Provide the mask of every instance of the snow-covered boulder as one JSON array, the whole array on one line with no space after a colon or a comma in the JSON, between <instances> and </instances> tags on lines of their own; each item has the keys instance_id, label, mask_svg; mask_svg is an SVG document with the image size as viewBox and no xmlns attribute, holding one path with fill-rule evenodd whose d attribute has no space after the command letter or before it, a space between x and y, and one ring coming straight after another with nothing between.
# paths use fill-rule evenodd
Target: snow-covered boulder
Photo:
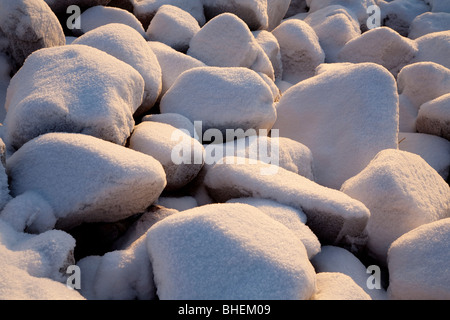
<instances>
[{"instance_id":1,"label":"snow-covered boulder","mask_svg":"<svg viewBox=\"0 0 450 320\"><path fill-rule=\"evenodd\" d=\"M310 25L314 30L319 39L320 45L325 53L325 62L332 63L337 61L338 54L344 45L351 40L360 36L361 34L359 22L352 12L347 10L345 7L338 5L331 5L313 12L303 20ZM335 31L339 29L339 33Z\"/></svg>"},{"instance_id":2,"label":"snow-covered boulder","mask_svg":"<svg viewBox=\"0 0 450 320\"><path fill-rule=\"evenodd\" d=\"M107 24L114 23L121 23L129 26L134 29L138 32L144 37L146 37L146 33L141 23L133 14L126 10L120 8L112 7L108 7L100 5L89 8L80 15L81 26L80 33L86 33L94 29ZM76 32L75 28L72 32Z\"/></svg>"},{"instance_id":3,"label":"snow-covered boulder","mask_svg":"<svg viewBox=\"0 0 450 320\"><path fill-rule=\"evenodd\" d=\"M450 56L448 53L450 50L450 30L431 33L418 38L415 40L417 44L418 48L418 52L412 62L418 62L429 61L434 62L440 64L445 67L450 69Z\"/></svg>"},{"instance_id":4,"label":"snow-covered boulder","mask_svg":"<svg viewBox=\"0 0 450 320\"><path fill-rule=\"evenodd\" d=\"M203 157L204 149L200 143L182 130L165 123L153 122L145 121L135 127L135 129L129 140L129 147L134 150L144 153L151 156L160 162L164 169L166 174L167 183L166 190L172 190L179 189L187 184L195 178L203 166L204 161Z\"/></svg>"},{"instance_id":5,"label":"snow-covered boulder","mask_svg":"<svg viewBox=\"0 0 450 320\"><path fill-rule=\"evenodd\" d=\"M162 5L159 9L151 21L146 33L149 40L154 41L158 41L166 44L178 51L182 52L186 52L189 47L189 43L193 37L200 29L198 22L191 14L178 7L170 5Z\"/></svg>"},{"instance_id":6,"label":"snow-covered boulder","mask_svg":"<svg viewBox=\"0 0 450 320\"><path fill-rule=\"evenodd\" d=\"M182 0L146 0L136 1L134 0L132 3L133 8L132 9L134 14L142 24L146 31L152 19L155 15L159 8L164 5L172 5L178 7L191 14L198 22L201 26L206 23L205 16L203 7L202 0L188 0L190 1Z\"/></svg>"},{"instance_id":7,"label":"snow-covered boulder","mask_svg":"<svg viewBox=\"0 0 450 320\"><path fill-rule=\"evenodd\" d=\"M54 13L44 1L40 0L17 0L13 1L7 0L0 0L0 53L6 53L11 59L13 70L15 72L21 67L28 56L35 51L44 48L65 45L65 38L62 27Z\"/></svg>"},{"instance_id":8,"label":"snow-covered boulder","mask_svg":"<svg viewBox=\"0 0 450 320\"><path fill-rule=\"evenodd\" d=\"M66 46L42 49L29 56L24 65L11 80L7 95L5 107L8 111L5 121L4 141L8 148L18 149L26 142L42 134L56 131L88 134L117 144L124 145L134 126L133 113L141 105L144 88L144 81L141 75L131 66L100 50L85 45L71 45Z\"/></svg>"},{"instance_id":9,"label":"snow-covered boulder","mask_svg":"<svg viewBox=\"0 0 450 320\"><path fill-rule=\"evenodd\" d=\"M331 188L339 189L343 182L361 171L379 151L388 148L397 148L398 142L398 97L395 79L384 67L371 63L359 64L324 64L318 68L318 75L303 81L287 90L279 102L277 109L278 118L272 129L278 129L280 136L290 138L306 145L312 152L315 170L315 179L318 183Z\"/></svg>"},{"instance_id":10,"label":"snow-covered boulder","mask_svg":"<svg viewBox=\"0 0 450 320\"><path fill-rule=\"evenodd\" d=\"M416 17L411 23L408 36L411 39L416 39L420 37L430 33L443 31L450 30L450 13L442 12L426 12Z\"/></svg>"},{"instance_id":11,"label":"snow-covered boulder","mask_svg":"<svg viewBox=\"0 0 450 320\"><path fill-rule=\"evenodd\" d=\"M409 64L418 52L417 46L414 41L402 36L390 28L386 27L380 27L368 31L358 37L351 40L345 44L338 55L338 61L343 62L361 63L364 62L372 62L383 66L396 76L403 67Z\"/></svg>"},{"instance_id":12,"label":"snow-covered boulder","mask_svg":"<svg viewBox=\"0 0 450 320\"><path fill-rule=\"evenodd\" d=\"M404 234L421 225L441 219L450 217L450 187L436 171L422 158L416 154L394 149L388 149L380 152L362 172L348 180L344 183L341 190L351 197L364 203L370 211L370 217L367 225L368 239L367 246L372 256L378 260L381 264L385 264L388 250L391 243Z\"/></svg>"},{"instance_id":13,"label":"snow-covered boulder","mask_svg":"<svg viewBox=\"0 0 450 320\"><path fill-rule=\"evenodd\" d=\"M371 290L367 284L370 276L366 267L356 256L349 251L341 247L325 245L321 247L321 252L316 255L311 261L317 273L341 273L348 276L374 300L387 300L387 291L382 288L372 288Z\"/></svg>"},{"instance_id":14,"label":"snow-covered boulder","mask_svg":"<svg viewBox=\"0 0 450 320\"><path fill-rule=\"evenodd\" d=\"M263 79L255 72L246 68L201 67L189 70L183 73L176 81L161 100L160 107L161 113L180 113L192 121L202 121L203 133L210 128L220 130L224 135L227 129L241 129L245 131L252 129L256 130L263 129L267 130L271 128L276 119L276 112L271 89Z\"/></svg>"},{"instance_id":15,"label":"snow-covered boulder","mask_svg":"<svg viewBox=\"0 0 450 320\"><path fill-rule=\"evenodd\" d=\"M204 182L209 193L213 199L219 202L225 202L232 198L253 197L273 200L278 202L301 210L306 214L308 219L307 224L316 235L322 243L333 244L341 243L358 249L358 245L364 244L365 238L364 232L369 216L369 211L362 203L349 197L340 191L324 187L306 178L282 168L267 164L260 161L253 163L242 158L228 157L207 170Z\"/></svg>"},{"instance_id":16,"label":"snow-covered boulder","mask_svg":"<svg viewBox=\"0 0 450 320\"><path fill-rule=\"evenodd\" d=\"M77 265L80 269L81 275L81 288L80 292L87 300L151 300L156 299L152 268L146 246L146 236L143 235L126 249L113 251L109 252L102 256L88 256L78 261Z\"/></svg>"},{"instance_id":17,"label":"snow-covered boulder","mask_svg":"<svg viewBox=\"0 0 450 320\"><path fill-rule=\"evenodd\" d=\"M160 98L161 99L181 74L186 71L198 67L205 67L206 65L202 62L192 57L177 51L169 46L163 43L155 41L148 42L150 47L156 56L161 68L162 74L162 87L161 91Z\"/></svg>"},{"instance_id":18,"label":"snow-covered boulder","mask_svg":"<svg viewBox=\"0 0 450 320\"><path fill-rule=\"evenodd\" d=\"M283 70L283 80L293 83L296 83L312 76L317 66L325 61L325 54L319 43L319 39L313 29L304 21L296 19L289 19L280 24L277 28L272 31L273 34L277 39L280 46Z\"/></svg>"},{"instance_id":19,"label":"snow-covered boulder","mask_svg":"<svg viewBox=\"0 0 450 320\"><path fill-rule=\"evenodd\" d=\"M355 282L352 278L342 273L334 272L320 272L316 276L317 289L311 300L358 300L372 300L370 296L359 286Z\"/></svg>"},{"instance_id":20,"label":"snow-covered boulder","mask_svg":"<svg viewBox=\"0 0 450 320\"><path fill-rule=\"evenodd\" d=\"M267 0L267 4L268 26L268 31L271 31L277 27L281 22L285 16L290 6L291 1L289 0Z\"/></svg>"},{"instance_id":21,"label":"snow-covered boulder","mask_svg":"<svg viewBox=\"0 0 450 320\"><path fill-rule=\"evenodd\" d=\"M267 10L268 0L201 0L203 3L205 15L207 21L211 20L215 17L224 13L231 13L237 16L245 22L251 30L268 29L269 25L269 19ZM272 21L273 24L275 21Z\"/></svg>"},{"instance_id":22,"label":"snow-covered boulder","mask_svg":"<svg viewBox=\"0 0 450 320\"><path fill-rule=\"evenodd\" d=\"M163 114L151 114L146 116L142 118L142 122L150 121L153 122L164 123L172 126L183 131L183 132L188 133L193 138L198 139L198 135L195 127L191 120L182 115L178 113L165 113Z\"/></svg>"},{"instance_id":23,"label":"snow-covered boulder","mask_svg":"<svg viewBox=\"0 0 450 320\"><path fill-rule=\"evenodd\" d=\"M306 0L306 4L308 5L309 9L309 14L329 6L334 5L339 5L343 6L348 10L354 14L357 18L360 24L361 25L365 25L369 17L368 12L369 7L376 4L374 0Z\"/></svg>"},{"instance_id":24,"label":"snow-covered boulder","mask_svg":"<svg viewBox=\"0 0 450 320\"><path fill-rule=\"evenodd\" d=\"M141 116L146 113L153 107L161 92L162 88L162 74L160 66L156 56L148 45L146 40L134 29L126 25L118 23L112 23L97 28L83 35L75 40L72 44L86 45L103 51L128 64L138 71L143 78L145 83L142 103L135 112L135 116Z\"/></svg>"},{"instance_id":25,"label":"snow-covered boulder","mask_svg":"<svg viewBox=\"0 0 450 320\"><path fill-rule=\"evenodd\" d=\"M48 133L30 141L10 157L7 162L7 172L11 179L11 194L16 197L27 192L34 191L50 204L56 221L55 227L60 229L67 230L84 222L115 222L144 211L157 199L165 187L166 181L164 170L158 161L147 155L88 135L65 133ZM48 219L47 215L35 214L33 223L40 223L42 219Z\"/></svg>"},{"instance_id":26,"label":"snow-covered boulder","mask_svg":"<svg viewBox=\"0 0 450 320\"><path fill-rule=\"evenodd\" d=\"M315 290L315 273L303 244L288 228L266 215L256 208L245 204L233 204L227 203L204 206L173 215L155 224L148 232L147 245L152 264L158 297L163 300L176 300L180 299L197 300L233 300L237 299L264 300L309 300Z\"/></svg>"},{"instance_id":27,"label":"snow-covered boulder","mask_svg":"<svg viewBox=\"0 0 450 320\"><path fill-rule=\"evenodd\" d=\"M8 177L5 170L6 160L6 147L2 139L0 137L0 157L1 161L0 166L0 212L4 208L7 203L11 200L11 195L10 197L9 190Z\"/></svg>"},{"instance_id":28,"label":"snow-covered boulder","mask_svg":"<svg viewBox=\"0 0 450 320\"><path fill-rule=\"evenodd\" d=\"M6 102L7 89L11 80L10 73L12 69L10 64L9 59L6 55L7 54L0 53L0 123L3 123L6 116L5 102Z\"/></svg>"},{"instance_id":29,"label":"snow-covered boulder","mask_svg":"<svg viewBox=\"0 0 450 320\"><path fill-rule=\"evenodd\" d=\"M269 59L254 37L249 28L240 18L231 13L223 13L211 20L196 33L190 42L187 54L203 62L208 66L225 67L243 67L250 68L258 72L266 73L270 78L274 79L274 71Z\"/></svg>"},{"instance_id":30,"label":"snow-covered boulder","mask_svg":"<svg viewBox=\"0 0 450 320\"><path fill-rule=\"evenodd\" d=\"M450 13L450 1L448 0L425 0L425 2L431 6L431 11L434 12L443 12Z\"/></svg>"},{"instance_id":31,"label":"snow-covered boulder","mask_svg":"<svg viewBox=\"0 0 450 320\"><path fill-rule=\"evenodd\" d=\"M283 79L282 78L283 71L282 62L280 48L278 41L272 33L265 30L260 30L258 31L254 31L253 34L256 40L263 50L269 59L271 63L274 70L274 74L275 80Z\"/></svg>"},{"instance_id":32,"label":"snow-covered boulder","mask_svg":"<svg viewBox=\"0 0 450 320\"><path fill-rule=\"evenodd\" d=\"M419 155L446 180L449 178L450 168L450 141L434 135L419 133L400 132L399 135L399 149Z\"/></svg>"},{"instance_id":33,"label":"snow-covered boulder","mask_svg":"<svg viewBox=\"0 0 450 320\"><path fill-rule=\"evenodd\" d=\"M450 299L450 279L448 271L448 263L450 260L450 251L448 248L450 241L450 218L446 218L438 221L423 225L405 234L399 238L391 245L388 255L388 263L390 279L388 291L391 299L414 300L446 300Z\"/></svg>"},{"instance_id":34,"label":"snow-covered boulder","mask_svg":"<svg viewBox=\"0 0 450 320\"><path fill-rule=\"evenodd\" d=\"M418 16L429 11L430 9L428 5L422 0L399 0L389 1L378 0L377 3L380 9L381 16L381 20L384 26L388 27L394 30L404 37L408 36L410 26L414 19Z\"/></svg>"},{"instance_id":35,"label":"snow-covered boulder","mask_svg":"<svg viewBox=\"0 0 450 320\"><path fill-rule=\"evenodd\" d=\"M253 206L257 208L269 216L287 227L294 232L295 235L301 240L305 247L307 252L308 258L311 259L320 252L321 245L317 237L306 224L307 218L303 211L294 208L290 206L284 205L272 200L248 197L248 198L229 199L226 203L241 203Z\"/></svg>"},{"instance_id":36,"label":"snow-covered boulder","mask_svg":"<svg viewBox=\"0 0 450 320\"><path fill-rule=\"evenodd\" d=\"M429 101L421 106L419 110L418 115L416 122L416 127L418 132L431 134L442 137L450 141L450 94L446 94L433 100Z\"/></svg>"}]
</instances>

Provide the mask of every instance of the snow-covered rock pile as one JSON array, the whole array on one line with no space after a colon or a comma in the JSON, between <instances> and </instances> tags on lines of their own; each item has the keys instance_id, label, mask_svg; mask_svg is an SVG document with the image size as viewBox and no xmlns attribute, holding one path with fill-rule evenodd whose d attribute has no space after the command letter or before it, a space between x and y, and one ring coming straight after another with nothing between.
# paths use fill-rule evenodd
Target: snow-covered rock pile
<instances>
[{"instance_id":1,"label":"snow-covered rock pile","mask_svg":"<svg viewBox=\"0 0 450 320\"><path fill-rule=\"evenodd\" d=\"M0 299L89 299L329 300L450 299L450 2L446 0L103 0L0 0Z\"/></svg>"}]
</instances>

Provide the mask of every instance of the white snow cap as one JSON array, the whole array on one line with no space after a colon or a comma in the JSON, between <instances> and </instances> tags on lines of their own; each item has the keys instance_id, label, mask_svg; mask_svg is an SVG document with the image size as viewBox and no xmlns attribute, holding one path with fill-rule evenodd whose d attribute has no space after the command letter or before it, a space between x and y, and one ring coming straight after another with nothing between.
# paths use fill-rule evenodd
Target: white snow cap
<instances>
[{"instance_id":1,"label":"white snow cap","mask_svg":"<svg viewBox=\"0 0 450 320\"><path fill-rule=\"evenodd\" d=\"M134 127L133 113L141 105L144 88L144 81L141 75L129 65L98 49L83 45L70 45L59 47L41 49L29 56L24 65L12 79L8 89L5 107L8 111L5 121L5 129L4 140L6 145L11 148L18 149L26 142L44 133L57 131L64 132L73 132L89 134L124 146Z\"/></svg>"},{"instance_id":2,"label":"white snow cap","mask_svg":"<svg viewBox=\"0 0 450 320\"><path fill-rule=\"evenodd\" d=\"M434 12L445 12L450 13L450 1L448 0L425 0L425 2L431 6L431 11Z\"/></svg>"},{"instance_id":3,"label":"white snow cap","mask_svg":"<svg viewBox=\"0 0 450 320\"><path fill-rule=\"evenodd\" d=\"M412 22L410 26L408 37L412 39L416 39L427 34L448 30L450 30L450 13L442 12L426 12L416 17Z\"/></svg>"},{"instance_id":4,"label":"white snow cap","mask_svg":"<svg viewBox=\"0 0 450 320\"><path fill-rule=\"evenodd\" d=\"M446 300L450 299L450 279L448 271L448 263L450 259L450 251L448 248L450 241L450 217L423 225L405 234L399 238L391 245L388 255L388 262L390 281L388 292L391 299L414 300Z\"/></svg>"},{"instance_id":5,"label":"white snow cap","mask_svg":"<svg viewBox=\"0 0 450 320\"><path fill-rule=\"evenodd\" d=\"M163 5L158 10L156 14L151 21L146 33L150 41L158 41L166 44L178 51L186 52L189 47L189 44L192 38L200 29L198 22L189 13L178 7L170 5Z\"/></svg>"},{"instance_id":6,"label":"white snow cap","mask_svg":"<svg viewBox=\"0 0 450 320\"><path fill-rule=\"evenodd\" d=\"M416 123L416 127L418 132L431 134L442 137L450 141L450 94L447 94L440 97L430 101L424 104L420 107Z\"/></svg>"},{"instance_id":7,"label":"white snow cap","mask_svg":"<svg viewBox=\"0 0 450 320\"><path fill-rule=\"evenodd\" d=\"M287 90L279 102L277 109L278 118L272 129L279 129L280 136L291 138L309 147L313 155L315 171L315 179L318 183L328 187L339 189L344 181L360 172L379 151L388 148L397 148L398 142L398 97L395 79L386 69L373 63L363 63L359 64L323 64L318 69L318 75L303 81Z\"/></svg>"},{"instance_id":8,"label":"white snow cap","mask_svg":"<svg viewBox=\"0 0 450 320\"><path fill-rule=\"evenodd\" d=\"M187 133L188 132L192 138L196 138L197 140L198 135L195 128L193 123L187 118L180 114L176 113L167 113L163 114L151 114L146 116L142 118L142 122L146 122L146 121L163 123L168 124Z\"/></svg>"},{"instance_id":9,"label":"white snow cap","mask_svg":"<svg viewBox=\"0 0 450 320\"><path fill-rule=\"evenodd\" d=\"M325 54L320 45L319 40L313 28L309 26L306 22L296 19L290 19L283 22L275 29L272 32L279 42L282 60L283 72L283 80L293 83L296 83L312 76L317 66L325 61Z\"/></svg>"},{"instance_id":10,"label":"white snow cap","mask_svg":"<svg viewBox=\"0 0 450 320\"><path fill-rule=\"evenodd\" d=\"M385 67L395 76L405 66L409 64L418 52L417 46L413 40L403 37L389 27L381 27L367 31L359 37L355 38L346 43L338 54L338 60L341 62L351 62L355 63L368 62L376 63Z\"/></svg>"},{"instance_id":11,"label":"white snow cap","mask_svg":"<svg viewBox=\"0 0 450 320\"><path fill-rule=\"evenodd\" d=\"M126 10L120 8L103 6L104 5L92 6L94 7L89 8L82 13L80 17L81 25L81 32L86 33L98 27L112 23L121 23L129 26L139 32L143 37L147 37L145 31L141 23L133 14Z\"/></svg>"},{"instance_id":12,"label":"white snow cap","mask_svg":"<svg viewBox=\"0 0 450 320\"><path fill-rule=\"evenodd\" d=\"M118 23L112 23L97 28L83 35L75 40L73 44L87 45L96 48L105 52L128 64L138 71L145 81L143 100L141 105L135 112L135 116L140 116L146 113L153 107L161 92L162 88L162 75L160 66L156 56L148 45L145 39L136 31L132 28L126 25Z\"/></svg>"},{"instance_id":13,"label":"white snow cap","mask_svg":"<svg viewBox=\"0 0 450 320\"><path fill-rule=\"evenodd\" d=\"M147 245L153 268L158 297L163 300L176 300L180 299L195 300L234 300L238 299L261 300L286 300L309 299L315 291L315 273L302 242L285 226L266 215L256 208L245 204L232 204L228 203L203 206L170 216L154 225L148 232Z\"/></svg>"},{"instance_id":14,"label":"white snow cap","mask_svg":"<svg viewBox=\"0 0 450 320\"><path fill-rule=\"evenodd\" d=\"M418 62L429 61L437 63L447 68L450 68L450 55L448 54L450 51L450 29L449 30L431 33L418 38L415 40L417 44L419 50L416 56L413 60L413 62Z\"/></svg>"},{"instance_id":15,"label":"white snow cap","mask_svg":"<svg viewBox=\"0 0 450 320\"><path fill-rule=\"evenodd\" d=\"M399 150L389 149L380 152L363 171L343 184L342 191L352 197L364 203L369 209L371 214L367 225L368 237L369 235L367 246L371 253L381 264L385 264L388 249L392 242L405 233L421 225L441 219L449 217L450 213L450 187L435 170L418 155Z\"/></svg>"},{"instance_id":16,"label":"white snow cap","mask_svg":"<svg viewBox=\"0 0 450 320\"><path fill-rule=\"evenodd\" d=\"M156 201L166 185L165 173L160 163L150 156L88 135L64 133L48 133L28 142L7 160L7 172L13 180L11 184L11 192L15 197L29 191L33 191L37 193L50 204L57 219L56 227L62 229L69 229L85 222L112 222L121 220L137 213L143 212L149 206ZM37 216L36 220L48 217Z\"/></svg>"},{"instance_id":17,"label":"white snow cap","mask_svg":"<svg viewBox=\"0 0 450 320\"><path fill-rule=\"evenodd\" d=\"M355 282L352 278L342 273L332 272L324 272L316 274L317 289L311 300L372 300L370 296L359 286Z\"/></svg>"},{"instance_id":18,"label":"white snow cap","mask_svg":"<svg viewBox=\"0 0 450 320\"><path fill-rule=\"evenodd\" d=\"M206 187L210 195L218 202L224 202L232 198L253 197L273 200L286 205L302 210L308 217L307 224L323 243L342 243L350 246L355 245L355 250L359 243L364 243L365 236L364 232L369 216L369 211L362 203L351 198L337 190L327 188L299 175L281 168L258 161L254 164L244 158L226 157L212 167L208 169L204 181Z\"/></svg>"},{"instance_id":19,"label":"white snow cap","mask_svg":"<svg viewBox=\"0 0 450 320\"><path fill-rule=\"evenodd\" d=\"M202 121L203 130L205 131L211 128L220 130L224 132L228 129L241 129L245 131L249 129L270 129L276 119L276 112L271 89L257 73L246 68L201 67L192 69L183 73L164 96L161 101L160 107L161 113L180 113L192 121Z\"/></svg>"}]
</instances>

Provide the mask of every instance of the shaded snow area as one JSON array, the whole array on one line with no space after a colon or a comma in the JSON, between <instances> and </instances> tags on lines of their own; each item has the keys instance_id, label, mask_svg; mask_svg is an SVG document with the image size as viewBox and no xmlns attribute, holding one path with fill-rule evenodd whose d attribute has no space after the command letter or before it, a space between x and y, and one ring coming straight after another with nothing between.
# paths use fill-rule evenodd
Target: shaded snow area
<instances>
[{"instance_id":1,"label":"shaded snow area","mask_svg":"<svg viewBox=\"0 0 450 320\"><path fill-rule=\"evenodd\" d=\"M0 300L445 300L450 299L450 0L0 0Z\"/></svg>"}]
</instances>

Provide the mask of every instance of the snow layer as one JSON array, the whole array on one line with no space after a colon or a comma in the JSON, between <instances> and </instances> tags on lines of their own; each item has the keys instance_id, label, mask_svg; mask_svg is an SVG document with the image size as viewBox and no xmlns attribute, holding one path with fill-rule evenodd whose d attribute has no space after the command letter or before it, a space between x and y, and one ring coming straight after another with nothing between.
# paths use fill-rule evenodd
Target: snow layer
<instances>
[{"instance_id":1,"label":"snow layer","mask_svg":"<svg viewBox=\"0 0 450 320\"><path fill-rule=\"evenodd\" d=\"M405 234L399 238L391 245L388 255L388 262L390 278L390 284L388 290L391 299L416 300L446 300L450 299L450 278L448 275L448 263L450 259L450 250L447 249L450 242L450 217L442 220L423 225Z\"/></svg>"},{"instance_id":2,"label":"snow layer","mask_svg":"<svg viewBox=\"0 0 450 320\"><path fill-rule=\"evenodd\" d=\"M450 161L450 141L434 135L418 133L406 133L400 132L399 137L400 144L399 145L400 150L411 152L420 156L432 167L439 173L444 180L449 179Z\"/></svg>"},{"instance_id":3,"label":"snow layer","mask_svg":"<svg viewBox=\"0 0 450 320\"><path fill-rule=\"evenodd\" d=\"M140 116L146 113L153 107L161 92L162 88L162 71L156 56L143 37L136 31L132 28L126 25L118 23L112 23L97 28L83 35L73 42L73 44L85 45L90 46L103 51L128 64L138 71L145 81L143 100L141 105L135 112L135 116Z\"/></svg>"},{"instance_id":4,"label":"snow layer","mask_svg":"<svg viewBox=\"0 0 450 320\"><path fill-rule=\"evenodd\" d=\"M65 44L65 38L62 27L54 13L44 1L38 0L17 0L13 1L7 0L0 0L0 53L6 53L12 60L13 71L16 72L23 64L26 58L33 52L39 49L63 45Z\"/></svg>"},{"instance_id":5,"label":"snow layer","mask_svg":"<svg viewBox=\"0 0 450 320\"><path fill-rule=\"evenodd\" d=\"M417 44L419 50L416 56L413 60L413 62L418 62L429 61L437 63L447 68L450 68L450 55L448 54L450 50L450 29L445 31L436 32L427 34L415 40Z\"/></svg>"},{"instance_id":6,"label":"snow layer","mask_svg":"<svg viewBox=\"0 0 450 320\"><path fill-rule=\"evenodd\" d=\"M283 69L280 48L278 41L272 33L265 30L261 30L259 31L254 31L253 34L256 40L263 50L269 59L271 63L274 70L274 74L275 80L281 79L282 77Z\"/></svg>"},{"instance_id":7,"label":"snow layer","mask_svg":"<svg viewBox=\"0 0 450 320\"><path fill-rule=\"evenodd\" d=\"M283 73L283 80L293 83L296 83L314 75L314 71L318 65L324 62L325 58L325 54L319 43L319 39L313 29L304 21L296 19L289 19L282 23L275 29L272 32L279 42L282 59Z\"/></svg>"},{"instance_id":8,"label":"snow layer","mask_svg":"<svg viewBox=\"0 0 450 320\"><path fill-rule=\"evenodd\" d=\"M150 156L88 135L63 133L48 133L28 142L7 160L7 172L12 180L10 188L13 196L18 196L29 191L34 191L50 204L57 219L55 227L62 229L69 229L85 222L112 222L121 220L137 213L142 212L158 198L166 184L165 173L160 163ZM38 224L40 218L47 219L46 215L35 217Z\"/></svg>"},{"instance_id":9,"label":"snow layer","mask_svg":"<svg viewBox=\"0 0 450 320\"><path fill-rule=\"evenodd\" d=\"M316 274L317 289L311 300L372 300L370 296L359 286L355 282L352 278L342 273L332 272L324 272Z\"/></svg>"},{"instance_id":10,"label":"snow layer","mask_svg":"<svg viewBox=\"0 0 450 320\"><path fill-rule=\"evenodd\" d=\"M132 135L129 141L129 147L134 150L144 153L151 156L160 162L163 167L166 174L167 183L166 190L174 190L179 189L187 184L195 178L201 169L204 162L203 158L204 148L199 142L183 131L168 124L156 122L150 122L146 121L136 126Z\"/></svg>"},{"instance_id":11,"label":"snow layer","mask_svg":"<svg viewBox=\"0 0 450 320\"><path fill-rule=\"evenodd\" d=\"M450 93L442 96L433 100L427 102L420 107L416 123L416 127L418 132L431 134L442 137L450 141Z\"/></svg>"},{"instance_id":12,"label":"snow layer","mask_svg":"<svg viewBox=\"0 0 450 320\"><path fill-rule=\"evenodd\" d=\"M277 118L271 89L257 73L246 68L235 68L203 67L189 70L183 73L164 96L161 101L160 107L161 113L180 113L192 121L202 121L203 131L213 128L220 130L224 133L226 129L241 129L245 131L249 129L270 129Z\"/></svg>"},{"instance_id":13,"label":"snow layer","mask_svg":"<svg viewBox=\"0 0 450 320\"><path fill-rule=\"evenodd\" d=\"M364 230L369 217L369 211L362 203L349 197L340 191L324 187L304 177L281 168L258 161L254 164L247 161L243 158L226 157L207 171L204 182L209 193L216 201L223 202L233 198L252 197L272 200L302 210L308 217L307 224L323 243L342 243L356 246L358 241L364 242Z\"/></svg>"},{"instance_id":14,"label":"snow layer","mask_svg":"<svg viewBox=\"0 0 450 320\"><path fill-rule=\"evenodd\" d=\"M421 225L441 219L449 217L450 213L450 187L435 170L418 155L403 151L391 149L381 151L362 172L345 182L342 187L342 191L365 204L371 213L367 226L368 240L367 246L371 253L381 264L385 264L388 250L392 242L407 232Z\"/></svg>"},{"instance_id":15,"label":"snow layer","mask_svg":"<svg viewBox=\"0 0 450 320\"><path fill-rule=\"evenodd\" d=\"M405 66L409 64L418 52L416 45L413 40L401 36L390 28L386 27L381 27L367 31L359 37L353 39L346 43L338 54L338 60L341 62L350 62L354 63L369 62L376 63L385 67L395 76Z\"/></svg>"},{"instance_id":16,"label":"snow layer","mask_svg":"<svg viewBox=\"0 0 450 320\"><path fill-rule=\"evenodd\" d=\"M0 53L0 123L3 123L6 116L5 102L6 102L7 89L9 85L10 81L10 76L11 68L10 64L9 59L5 54Z\"/></svg>"},{"instance_id":17,"label":"snow layer","mask_svg":"<svg viewBox=\"0 0 450 320\"><path fill-rule=\"evenodd\" d=\"M305 0L309 8L309 12L312 13L316 11L331 5L340 5L346 8L355 15L357 16L358 20L361 25L365 24L368 18L367 8L372 5L376 5L374 0Z\"/></svg>"},{"instance_id":18,"label":"snow layer","mask_svg":"<svg viewBox=\"0 0 450 320\"><path fill-rule=\"evenodd\" d=\"M148 42L150 47L156 56L161 68L162 74L162 88L160 98L160 100L175 82L178 77L184 72L191 69L198 67L202 67L206 66L204 63L194 58L180 52L179 52L165 44L155 41Z\"/></svg>"},{"instance_id":19,"label":"snow layer","mask_svg":"<svg viewBox=\"0 0 450 320\"><path fill-rule=\"evenodd\" d=\"M169 5L163 5L158 10L156 14L151 21L146 33L150 41L158 41L166 44L178 51L186 52L189 47L189 44L194 35L200 30L200 26L195 18L187 12L175 6Z\"/></svg>"},{"instance_id":20,"label":"snow layer","mask_svg":"<svg viewBox=\"0 0 450 320\"><path fill-rule=\"evenodd\" d=\"M182 214L173 215L155 224L148 232L147 245L153 268L158 297L163 300L176 300L180 299L195 300L234 300L238 299L253 300L308 300L315 291L315 272L308 259L306 251L302 243L288 228L269 217L254 207L243 204L215 204L189 210Z\"/></svg>"},{"instance_id":21,"label":"snow layer","mask_svg":"<svg viewBox=\"0 0 450 320\"><path fill-rule=\"evenodd\" d=\"M141 105L144 87L144 81L141 75L129 65L100 50L85 45L71 45L38 50L30 55L21 69L11 80L7 95L5 107L8 111L5 121L5 127L4 141L9 148L18 149L26 142L44 133L57 131L83 133L98 137L119 144L124 145L134 126L133 113Z\"/></svg>"},{"instance_id":22,"label":"snow layer","mask_svg":"<svg viewBox=\"0 0 450 320\"><path fill-rule=\"evenodd\" d=\"M348 276L374 300L387 300L387 295L385 289L370 289L367 285L367 281L370 275L368 274L366 266L353 254L349 251L343 248L335 246L327 246L322 246L321 252L314 257L311 261L315 269L318 274L326 272L333 273L341 273Z\"/></svg>"},{"instance_id":23,"label":"snow layer","mask_svg":"<svg viewBox=\"0 0 450 320\"><path fill-rule=\"evenodd\" d=\"M450 30L450 13L442 12L427 12L418 16L412 21L409 30L408 38L415 39L430 33L443 31Z\"/></svg>"},{"instance_id":24,"label":"snow layer","mask_svg":"<svg viewBox=\"0 0 450 320\"><path fill-rule=\"evenodd\" d=\"M126 10L120 8L112 7L108 7L100 5L99 6L95 6L88 9L83 12L80 17L81 25L81 32L86 33L96 28L107 24L114 23L121 23L129 26L139 32L143 37L147 37L145 31L140 21L131 13Z\"/></svg>"},{"instance_id":25,"label":"snow layer","mask_svg":"<svg viewBox=\"0 0 450 320\"><path fill-rule=\"evenodd\" d=\"M198 139L198 135L195 128L193 123L187 118L177 113L166 113L164 114L154 114L148 115L142 118L142 122L148 121L168 124L189 134L192 138Z\"/></svg>"},{"instance_id":26,"label":"snow layer","mask_svg":"<svg viewBox=\"0 0 450 320\"><path fill-rule=\"evenodd\" d=\"M313 154L315 170L315 178L318 183L325 186L338 189L344 181L361 171L379 151L388 148L397 148L398 142L398 97L395 79L384 67L371 63L359 64L325 64L318 68L318 75L299 83L285 92L278 105L277 110L278 117L273 129L279 129L280 136L290 138L308 146Z\"/></svg>"}]
</instances>

